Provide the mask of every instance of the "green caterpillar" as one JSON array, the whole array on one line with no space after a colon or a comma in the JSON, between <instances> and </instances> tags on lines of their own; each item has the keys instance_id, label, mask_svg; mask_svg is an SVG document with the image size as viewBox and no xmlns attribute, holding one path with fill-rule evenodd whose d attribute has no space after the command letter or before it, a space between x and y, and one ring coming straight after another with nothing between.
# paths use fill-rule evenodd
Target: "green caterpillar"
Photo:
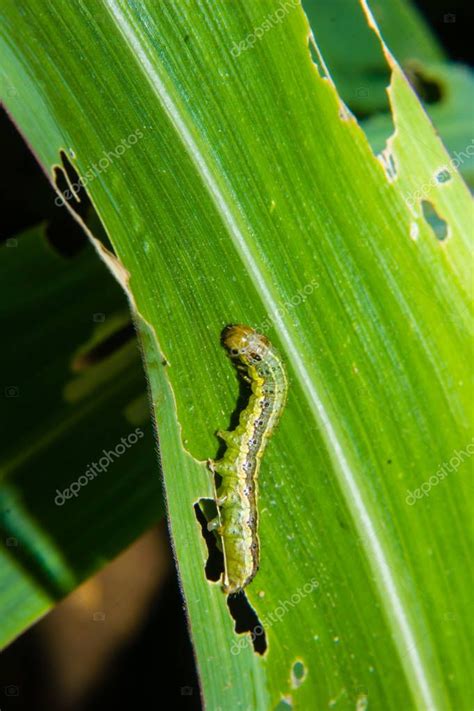
<instances>
[{"instance_id":1,"label":"green caterpillar","mask_svg":"<svg viewBox=\"0 0 474 711\"><path fill-rule=\"evenodd\" d=\"M222 335L222 341L230 357L251 387L251 394L246 408L241 412L238 427L232 431L218 431L218 436L228 445L224 455L219 461L208 460L208 466L212 473L220 476L221 482L216 491L215 499L219 516L208 524L209 530L215 530L220 536L224 560L224 573L223 590L229 594L238 592L251 582L259 567L258 514L257 506L258 488L257 484L260 462L268 440L276 426L286 402L287 394L287 377L282 361L277 352L266 337L246 325L232 325L225 328Z\"/></svg>"}]
</instances>

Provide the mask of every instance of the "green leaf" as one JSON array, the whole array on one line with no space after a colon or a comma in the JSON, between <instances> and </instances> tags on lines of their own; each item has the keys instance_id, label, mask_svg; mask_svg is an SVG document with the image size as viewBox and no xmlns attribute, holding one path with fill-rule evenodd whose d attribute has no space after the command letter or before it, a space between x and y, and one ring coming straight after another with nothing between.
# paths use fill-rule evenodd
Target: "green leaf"
<instances>
[{"instance_id":1,"label":"green leaf","mask_svg":"<svg viewBox=\"0 0 474 711\"><path fill-rule=\"evenodd\" d=\"M63 259L49 247L40 228L11 239L0 251L0 270L3 293L1 320L7 337L2 352L2 426L3 440L0 489L0 526L2 534L0 592L0 643L4 645L53 606L55 602L114 557L159 518L163 508L160 499L161 484L154 461L153 435L148 413L141 364L124 297L90 246L74 259Z\"/></svg>"},{"instance_id":2,"label":"green leaf","mask_svg":"<svg viewBox=\"0 0 474 711\"><path fill-rule=\"evenodd\" d=\"M425 218L418 188L443 170L449 158L397 64L387 51L396 134L385 155L385 167L375 158L357 121L346 114L332 83L318 73L309 55L307 19L295 3L162 3L117 1L70 3L28 0L19 8L9 0L0 50L18 94L9 98L9 109L49 173L64 148L86 184L120 262L102 253L128 293L140 327L159 434L171 529L207 707L272 709L284 701L296 708L431 708L463 708L470 683L463 672L469 653L465 622L470 614L470 590L465 573L469 508L466 476L472 444L471 377L468 366L469 280L467 236L473 213L468 191L454 168L446 180L436 180L428 199L437 215L447 223L447 238L440 242ZM291 381L288 405L262 464L259 501L261 569L246 593L266 631L266 655L255 654L247 636L236 634L222 590L205 578L206 546L193 507L203 498L213 498L206 459L217 455L216 429L226 427L239 397L235 375L218 342L224 325L241 321L268 333L285 358ZM414 496L434 478L423 498Z\"/></svg>"}]
</instances>

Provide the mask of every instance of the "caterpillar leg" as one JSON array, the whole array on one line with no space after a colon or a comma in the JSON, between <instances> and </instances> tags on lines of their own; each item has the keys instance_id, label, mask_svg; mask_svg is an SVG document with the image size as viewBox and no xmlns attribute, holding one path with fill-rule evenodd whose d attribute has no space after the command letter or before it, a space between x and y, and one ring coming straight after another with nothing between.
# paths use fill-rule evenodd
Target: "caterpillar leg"
<instances>
[{"instance_id":1,"label":"caterpillar leg","mask_svg":"<svg viewBox=\"0 0 474 711\"><path fill-rule=\"evenodd\" d=\"M207 526L208 531L212 532L214 531L222 535L222 527L220 519L220 517L218 516L208 521Z\"/></svg>"},{"instance_id":2,"label":"caterpillar leg","mask_svg":"<svg viewBox=\"0 0 474 711\"><path fill-rule=\"evenodd\" d=\"M218 430L216 433L218 437L226 443L228 447L238 447L239 443L239 438L234 431L228 431Z\"/></svg>"}]
</instances>

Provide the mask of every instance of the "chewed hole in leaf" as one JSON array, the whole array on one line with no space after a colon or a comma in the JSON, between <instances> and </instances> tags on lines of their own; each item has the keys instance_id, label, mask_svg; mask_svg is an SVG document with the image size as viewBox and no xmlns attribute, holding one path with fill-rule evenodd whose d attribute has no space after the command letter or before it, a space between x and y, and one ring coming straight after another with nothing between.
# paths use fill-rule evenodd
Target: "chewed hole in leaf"
<instances>
[{"instance_id":1,"label":"chewed hole in leaf","mask_svg":"<svg viewBox=\"0 0 474 711\"><path fill-rule=\"evenodd\" d=\"M397 166L395 158L392 151L387 148L379 154L379 159L383 166L384 166L385 172L389 181L393 182L397 176Z\"/></svg>"},{"instance_id":2,"label":"chewed hole in leaf","mask_svg":"<svg viewBox=\"0 0 474 711\"><path fill-rule=\"evenodd\" d=\"M393 153L389 153L387 159L387 172L390 178L393 179L396 177L397 173L397 169L395 159Z\"/></svg>"},{"instance_id":3,"label":"chewed hole in leaf","mask_svg":"<svg viewBox=\"0 0 474 711\"><path fill-rule=\"evenodd\" d=\"M212 499L200 499L200 501L194 505L194 509L196 517L201 527L201 531L206 543L208 550L208 558L205 567L205 574L207 579L213 582L218 582L224 571L224 564L223 555L218 544L219 539L216 533L208 529L208 523L216 517L217 513L217 509L215 503Z\"/></svg>"},{"instance_id":4,"label":"chewed hole in leaf","mask_svg":"<svg viewBox=\"0 0 474 711\"><path fill-rule=\"evenodd\" d=\"M235 622L235 630L237 634L250 633L250 637L249 644L252 643L255 652L261 655L265 653L267 646L266 636L264 628L255 611L250 604L245 593L242 591L236 594L228 596L227 601L229 610Z\"/></svg>"},{"instance_id":5,"label":"chewed hole in leaf","mask_svg":"<svg viewBox=\"0 0 474 711\"><path fill-rule=\"evenodd\" d=\"M297 660L293 665L291 672L291 681L293 688L296 688L302 684L306 677L306 669L304 664L301 660Z\"/></svg>"},{"instance_id":6,"label":"chewed hole in leaf","mask_svg":"<svg viewBox=\"0 0 474 711\"><path fill-rule=\"evenodd\" d=\"M436 173L435 178L437 183L439 184L443 184L449 182L451 179L451 174L447 168L443 168Z\"/></svg>"},{"instance_id":7,"label":"chewed hole in leaf","mask_svg":"<svg viewBox=\"0 0 474 711\"><path fill-rule=\"evenodd\" d=\"M61 165L54 166L53 171L53 179L57 189L61 194L56 200L57 207L61 207L66 203L70 204L72 209L84 218L91 203L83 186L79 175L70 159L64 151L60 151Z\"/></svg>"},{"instance_id":8,"label":"chewed hole in leaf","mask_svg":"<svg viewBox=\"0 0 474 711\"><path fill-rule=\"evenodd\" d=\"M61 164L53 166L53 181L59 193L55 199L55 204L61 214L52 221L46 232L48 239L57 250L65 256L73 256L78 250L71 238L70 219L71 213L78 218L74 221L76 234L81 234L80 247L87 242L84 226L105 246L107 250L113 253L113 248L86 190L79 174L68 156L64 151L60 151ZM67 220L68 229L64 231L63 224Z\"/></svg>"},{"instance_id":9,"label":"chewed hole in leaf","mask_svg":"<svg viewBox=\"0 0 474 711\"><path fill-rule=\"evenodd\" d=\"M426 200L422 200L421 203L423 213L423 217L432 229L436 237L440 241L444 241L448 235L448 226L446 221L440 217L432 203Z\"/></svg>"},{"instance_id":10,"label":"chewed hole in leaf","mask_svg":"<svg viewBox=\"0 0 474 711\"><path fill-rule=\"evenodd\" d=\"M87 236L78 222L72 218L70 211L64 209L66 195L70 195L73 209L80 218L85 221L93 208L85 190L80 186L79 177L74 167L65 153L60 151L61 165L53 166L53 181L60 195L56 196L54 203L56 208L54 214L48 223L45 232L47 240L58 253L65 257L75 257L87 243ZM78 185L78 191L73 194L70 187Z\"/></svg>"}]
</instances>

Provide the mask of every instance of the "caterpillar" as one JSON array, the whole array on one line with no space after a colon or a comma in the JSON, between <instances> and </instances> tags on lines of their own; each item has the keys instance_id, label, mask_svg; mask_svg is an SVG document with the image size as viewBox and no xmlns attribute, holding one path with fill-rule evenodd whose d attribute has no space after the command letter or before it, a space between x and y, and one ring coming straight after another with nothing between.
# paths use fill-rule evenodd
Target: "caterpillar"
<instances>
[{"instance_id":1,"label":"caterpillar","mask_svg":"<svg viewBox=\"0 0 474 711\"><path fill-rule=\"evenodd\" d=\"M286 402L287 394L287 378L282 360L267 338L247 325L228 325L222 333L222 343L244 380L250 384L251 393L247 405L240 415L238 426L232 431L218 431L216 435L226 443L225 455L219 460L208 460L207 465L213 475L218 516L208 523L209 530L214 530L219 536L224 559L224 573L223 588L225 593L232 594L242 589L252 581L259 567L258 512L258 477L261 459L267 443L277 424ZM216 478L221 482L216 488Z\"/></svg>"}]
</instances>

